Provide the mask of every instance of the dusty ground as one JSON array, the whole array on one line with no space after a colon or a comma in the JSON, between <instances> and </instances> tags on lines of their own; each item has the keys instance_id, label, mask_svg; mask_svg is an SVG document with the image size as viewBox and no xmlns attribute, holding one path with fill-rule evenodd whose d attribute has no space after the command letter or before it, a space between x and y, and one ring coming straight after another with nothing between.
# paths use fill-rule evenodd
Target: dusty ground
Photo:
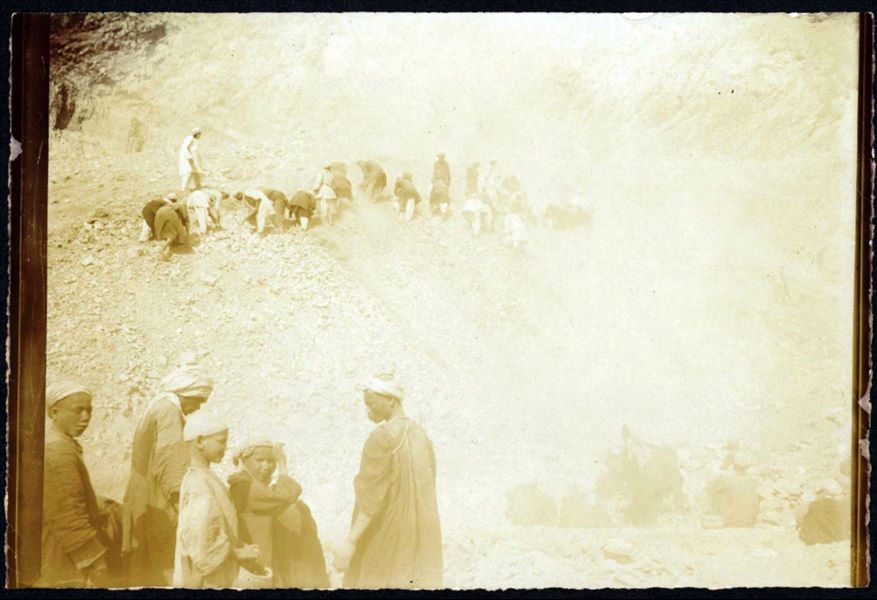
<instances>
[{"instance_id":1,"label":"dusty ground","mask_svg":"<svg viewBox=\"0 0 877 600\"><path fill-rule=\"evenodd\" d=\"M188 88L185 80L204 83L221 71L206 59L227 52L259 53L229 34L220 47L215 28L184 20L157 49L94 101L94 115L77 130L53 134L50 150L48 369L78 375L96 389L96 415L83 443L98 492L120 499L125 485L133 426L159 380L185 352L195 352L218 382L210 404L232 420L232 442L259 434L282 440L320 528L328 556L347 530L360 447L370 428L356 386L376 370L392 366L407 385L406 411L425 426L436 446L448 587L616 586L846 585L848 545L803 546L795 535L791 503L780 501L779 517L750 529L709 531L699 528L697 498L705 474L720 461L720 444L732 436L755 450L764 497L776 500L779 479L800 483L836 474L838 447L848 443L845 298L837 294L847 272L848 249L810 242L849 225L825 197L837 193L839 179L824 177L824 156L783 155L766 162L763 156L703 154L689 164L676 155L636 155L635 174L626 160L598 159L576 171L585 181L593 218L582 231L557 232L531 227L532 244L522 255L511 252L492 234L475 240L456 214L448 223L421 214L410 225L399 222L388 207L357 200L337 225L258 237L239 223L243 211L229 199L223 232L210 234L168 262L157 261L157 245L136 242L142 203L177 186L175 151L193 118L172 111L197 107L209 184L233 191L252 184L291 190L306 186L327 158L347 161L355 184L358 158L378 158L391 175L406 167L424 194L434 151L448 150L456 188L462 184L464 163L493 155L491 144L454 137L450 148L430 138L393 140L335 104L297 97L286 131L260 129L259 105L247 89L228 84L221 94ZM590 493L607 451L617 443L624 422L650 442L672 444L682 459L692 510L653 528L513 528L504 516L509 489L535 482L557 499L573 483ZM267 79L270 68L247 53L234 77L280 94L292 83ZM149 124L149 139L142 153L124 153L127 122L135 114ZM200 38L196 59L205 61L203 73L180 68L187 45ZM327 51L302 63L330 71L339 51ZM613 561L602 549L628 543L630 557ZM305 57L317 42L303 38L297 51ZM275 93L261 108L269 113L282 104ZM398 93L387 98L399 110Z\"/></svg>"}]
</instances>

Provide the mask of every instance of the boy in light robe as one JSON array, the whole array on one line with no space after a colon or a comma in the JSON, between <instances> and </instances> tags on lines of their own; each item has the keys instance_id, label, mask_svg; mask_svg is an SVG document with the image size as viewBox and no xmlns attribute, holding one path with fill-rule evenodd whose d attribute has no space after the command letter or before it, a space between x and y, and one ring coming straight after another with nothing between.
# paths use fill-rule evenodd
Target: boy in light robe
<instances>
[{"instance_id":1,"label":"boy in light robe","mask_svg":"<svg viewBox=\"0 0 877 600\"><path fill-rule=\"evenodd\" d=\"M173 582L174 587L191 588L228 588L233 586L241 564L259 560L258 546L241 544L238 537L237 515L225 484L211 468L211 464L221 462L227 447L228 428L219 418L206 413L197 413L187 419L183 436L190 452L190 464L180 487L180 510L176 536L175 561Z\"/></svg>"}]
</instances>

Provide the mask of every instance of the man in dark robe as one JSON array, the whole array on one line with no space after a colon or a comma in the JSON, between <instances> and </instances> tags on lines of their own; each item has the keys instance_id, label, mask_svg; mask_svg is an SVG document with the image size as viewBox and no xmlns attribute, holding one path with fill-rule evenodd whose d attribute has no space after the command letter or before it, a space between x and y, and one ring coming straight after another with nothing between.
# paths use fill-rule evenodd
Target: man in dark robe
<instances>
[{"instance_id":1,"label":"man in dark robe","mask_svg":"<svg viewBox=\"0 0 877 600\"><path fill-rule=\"evenodd\" d=\"M239 532L243 542L257 545L260 550L259 566L271 568L274 587L293 588L327 588L329 583L322 546L319 540L316 524L306 503L301 499L302 487L287 473L287 461L281 445L267 440L252 440L245 443L234 457L234 463L241 468L229 477L229 493L239 516ZM276 482L271 482L275 470L279 470Z\"/></svg>"},{"instance_id":2,"label":"man in dark robe","mask_svg":"<svg viewBox=\"0 0 877 600\"><path fill-rule=\"evenodd\" d=\"M302 230L307 230L311 219L316 208L316 198L311 192L300 190L293 193L287 204L290 218L299 223Z\"/></svg>"},{"instance_id":3,"label":"man in dark robe","mask_svg":"<svg viewBox=\"0 0 877 600\"><path fill-rule=\"evenodd\" d=\"M139 240L142 242L148 241L155 237L155 219L157 211L164 206L177 201L177 196L173 193L169 193L158 198L148 201L141 210L141 214L143 221Z\"/></svg>"},{"instance_id":4,"label":"man in dark robe","mask_svg":"<svg viewBox=\"0 0 877 600\"><path fill-rule=\"evenodd\" d=\"M44 478L41 553L41 575L37 585L41 587L101 587L123 584L120 580L120 539L119 504L97 497L91 483L88 471L83 459L81 446L76 439L87 429L92 413L92 396L90 391L76 382L60 379L47 385L46 402L49 419L45 433Z\"/></svg>"},{"instance_id":5,"label":"man in dark robe","mask_svg":"<svg viewBox=\"0 0 877 600\"><path fill-rule=\"evenodd\" d=\"M449 196L448 185L443 179L434 179L430 194L430 207L433 214L441 214L446 220L449 215L449 204L450 200Z\"/></svg>"},{"instance_id":6,"label":"man in dark robe","mask_svg":"<svg viewBox=\"0 0 877 600\"><path fill-rule=\"evenodd\" d=\"M433 180L441 180L449 187L451 180L450 168L445 158L445 153L439 153L436 162L434 163Z\"/></svg>"},{"instance_id":7,"label":"man in dark robe","mask_svg":"<svg viewBox=\"0 0 877 600\"><path fill-rule=\"evenodd\" d=\"M185 245L188 241L189 223L187 207L179 202L173 202L157 208L153 227L155 238L165 242L162 251L164 259L169 258L172 247L176 245Z\"/></svg>"},{"instance_id":8,"label":"man in dark robe","mask_svg":"<svg viewBox=\"0 0 877 600\"><path fill-rule=\"evenodd\" d=\"M394 194L395 194L394 207L399 212L404 211L406 221L410 221L413 217L416 206L421 200L421 196L415 187L410 173L406 172L398 177L395 183Z\"/></svg>"},{"instance_id":9,"label":"man in dark robe","mask_svg":"<svg viewBox=\"0 0 877 600\"><path fill-rule=\"evenodd\" d=\"M351 528L346 539L335 556L335 568L345 573L344 586L350 588L441 588L443 568L441 534L435 488L436 466L433 445L424 430L415 422L405 416L401 403L404 393L391 375L378 375L366 386L364 397L369 419L378 425L367 438L363 449L360 470L354 481L356 500Z\"/></svg>"}]
</instances>

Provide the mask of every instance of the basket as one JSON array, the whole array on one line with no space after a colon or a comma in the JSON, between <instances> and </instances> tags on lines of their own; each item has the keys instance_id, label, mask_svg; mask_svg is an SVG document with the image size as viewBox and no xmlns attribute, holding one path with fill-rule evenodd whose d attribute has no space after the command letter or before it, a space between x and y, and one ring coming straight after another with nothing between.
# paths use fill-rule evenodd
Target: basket
<instances>
[{"instance_id":1,"label":"basket","mask_svg":"<svg viewBox=\"0 0 877 600\"><path fill-rule=\"evenodd\" d=\"M241 567L235 580L233 587L240 589L269 589L274 587L273 578L273 573L271 569L266 567L264 574L260 575L253 573L245 568Z\"/></svg>"}]
</instances>

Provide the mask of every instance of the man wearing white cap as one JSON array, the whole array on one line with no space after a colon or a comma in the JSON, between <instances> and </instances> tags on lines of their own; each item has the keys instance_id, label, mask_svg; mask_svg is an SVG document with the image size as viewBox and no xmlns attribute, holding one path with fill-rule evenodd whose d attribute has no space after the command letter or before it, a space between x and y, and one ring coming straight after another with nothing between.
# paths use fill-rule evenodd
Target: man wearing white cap
<instances>
[{"instance_id":1,"label":"man wearing white cap","mask_svg":"<svg viewBox=\"0 0 877 600\"><path fill-rule=\"evenodd\" d=\"M369 419L378 425L367 438L363 449L360 470L354 481L356 500L352 524L346 539L335 556L335 569L345 572L344 585L350 588L408 588L417 589L442 587L442 557L441 534L435 488L436 467L433 446L425 431L415 422L405 416L401 403L405 392L391 374L374 376L364 389L364 399Z\"/></svg>"},{"instance_id":2,"label":"man wearing white cap","mask_svg":"<svg viewBox=\"0 0 877 600\"><path fill-rule=\"evenodd\" d=\"M76 440L88 427L92 413L92 393L86 388L73 380L55 379L46 388L47 423L45 434L44 475L40 587L104 587L113 582L108 578L119 567L119 525L118 504L97 497L91 483L80 445Z\"/></svg>"},{"instance_id":3,"label":"man wearing white cap","mask_svg":"<svg viewBox=\"0 0 877 600\"><path fill-rule=\"evenodd\" d=\"M183 428L187 417L199 409L212 393L213 381L201 366L187 364L172 371L160 383L161 392L150 403L135 432L131 455L131 469L124 500L123 525L123 551L128 557L131 585L154 586L166 586L171 584L180 487L189 457L183 439Z\"/></svg>"},{"instance_id":4,"label":"man wearing white cap","mask_svg":"<svg viewBox=\"0 0 877 600\"><path fill-rule=\"evenodd\" d=\"M235 583L241 561L256 561L259 557L258 546L242 544L238 537L238 515L224 483L211 468L211 464L222 462L227 446L228 427L219 417L208 413L199 413L191 416L184 426L183 437L190 453L190 461L180 488L180 510L176 538L173 586L188 588L229 588Z\"/></svg>"},{"instance_id":5,"label":"man wearing white cap","mask_svg":"<svg viewBox=\"0 0 877 600\"><path fill-rule=\"evenodd\" d=\"M194 189L198 189L202 187L201 177L203 174L200 157L199 148L199 142L201 135L201 128L195 127L190 135L185 137L179 151L179 174L181 178L181 191L186 191L189 187L190 183L194 184Z\"/></svg>"}]
</instances>

